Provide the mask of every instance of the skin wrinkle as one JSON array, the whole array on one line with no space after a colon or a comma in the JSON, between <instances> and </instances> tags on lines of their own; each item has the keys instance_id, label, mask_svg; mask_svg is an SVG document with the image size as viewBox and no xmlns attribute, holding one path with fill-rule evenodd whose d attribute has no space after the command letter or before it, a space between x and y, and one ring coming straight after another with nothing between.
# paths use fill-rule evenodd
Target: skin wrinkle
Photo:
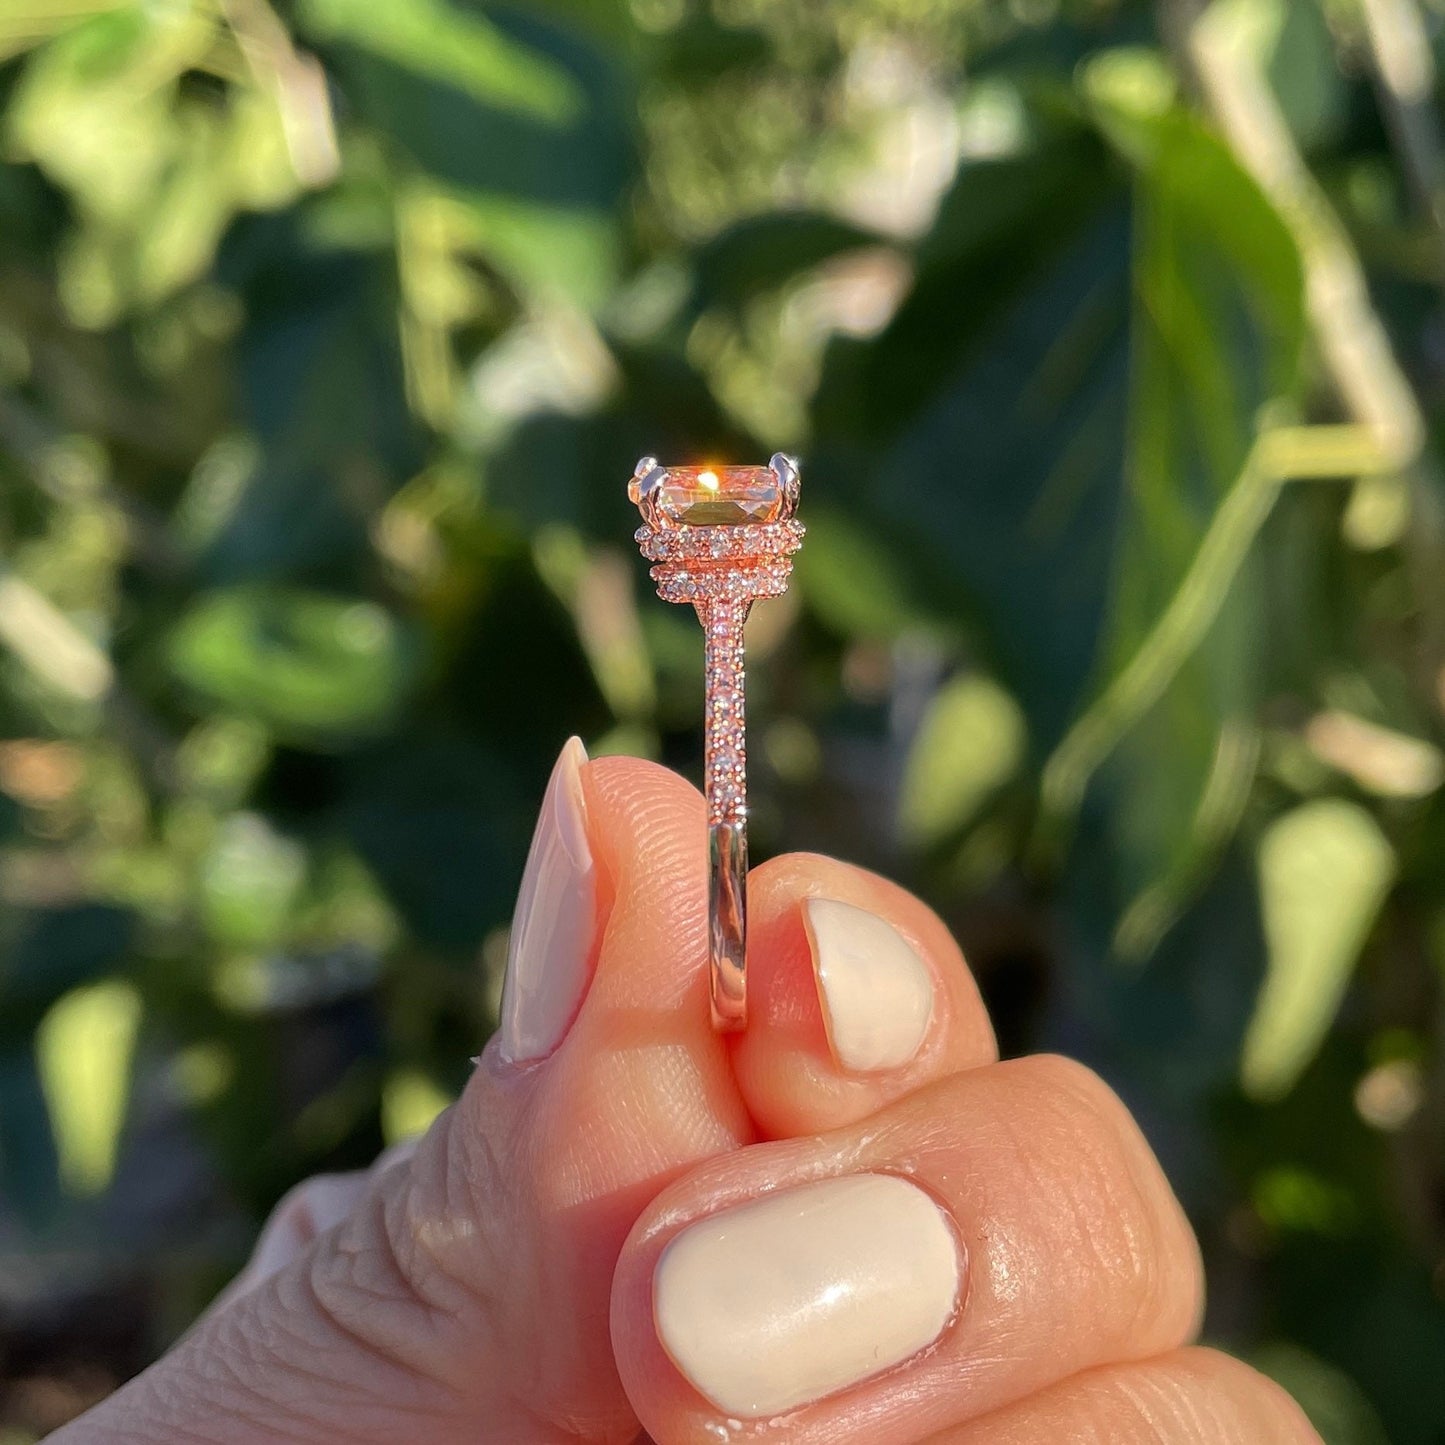
<instances>
[{"instance_id":1,"label":"skin wrinkle","mask_svg":"<svg viewBox=\"0 0 1445 1445\"><path fill-rule=\"evenodd\" d=\"M1070 1248L1058 1247L1057 1257L1070 1259L1081 1277L1105 1275L1130 1282L1111 1296L1120 1308L1111 1324L1114 1339L1151 1338L1187 1339L1197 1315L1198 1287L1170 1288L1160 1269L1160 1258L1175 1258L1186 1232L1181 1221L1158 1207L1160 1181L1141 1172L1141 1162L1154 1167L1131 1118L1111 1089L1096 1074L1073 1061L1052 1055L1033 1060L1047 1087L1038 1092L1038 1109L1048 1109L1062 1144L1070 1142L1077 1169L1068 1197L1073 1225ZM1039 1119L1016 1121L1019 1130L1040 1128Z\"/></svg>"},{"instance_id":2,"label":"skin wrinkle","mask_svg":"<svg viewBox=\"0 0 1445 1445\"><path fill-rule=\"evenodd\" d=\"M1070 1254L1039 1249L1038 1228L1007 1229L996 1222L986 1200L977 1209L976 1217L984 1223L985 1247L981 1252L988 1263L987 1277L990 1285L1000 1285L993 1295L995 1304L1019 1306L1038 1296L1039 1282L1051 1271L1056 1279L1063 1268L1078 1276ZM1005 1117L1002 1131L1007 1137L1002 1147L994 1146L999 1168L1018 1180L1013 1189L1019 1200L1050 1201L1057 1181L1048 1171L1044 1156L1028 1148L1038 1130L1011 1124ZM1061 1222L1056 1210L1050 1207L1046 1229L1057 1229ZM1037 1209L1029 1210L1036 1218L1042 1217ZM993 1178L994 1170L983 1177Z\"/></svg>"},{"instance_id":3,"label":"skin wrinkle","mask_svg":"<svg viewBox=\"0 0 1445 1445\"><path fill-rule=\"evenodd\" d=\"M1137 1147L1120 1147L1116 1152L1112 1177L1120 1195L1127 1191L1138 1208L1136 1213L1124 1211L1117 1216L1140 1227L1128 1235L1134 1247L1133 1266L1139 1279L1141 1311L1129 1324L1142 1335L1191 1339L1202 1322L1204 1299L1204 1275L1196 1241L1180 1212L1149 1207L1159 1194L1162 1181L1151 1150L1129 1111L1111 1088L1095 1075L1066 1059L1067 1067L1078 1072L1085 1089L1092 1089L1101 1123L1114 1140L1134 1142ZM1181 1281L1174 1263L1187 1256L1191 1268Z\"/></svg>"},{"instance_id":4,"label":"skin wrinkle","mask_svg":"<svg viewBox=\"0 0 1445 1445\"><path fill-rule=\"evenodd\" d=\"M315 1340L298 1340L299 1349L283 1356L289 1374L311 1379L325 1391L339 1392L341 1407L354 1409L356 1392L370 1397L370 1428L375 1428L378 1413L399 1417L387 1433L407 1439L403 1426L416 1421L427 1423L431 1445L471 1439L476 1418L465 1383L448 1382L434 1371L419 1371L401 1365L401 1389L390 1378L398 1366L393 1357L369 1335L351 1328L328 1309L324 1294L315 1288L316 1276L309 1268L300 1273L315 1309L315 1317L340 1333L361 1351L362 1364L368 1357L388 1374L385 1386L368 1370L344 1380L340 1372L315 1370L301 1363L306 1350L316 1350ZM337 1445L330 1407L315 1419L316 1431L295 1437L309 1445ZM491 1397L489 1407L494 1419L504 1404L520 1419L527 1419L532 1413L513 1399L499 1395ZM468 1361L459 1356L459 1362L469 1364L474 1374L487 1355L484 1345L474 1336L468 1341L476 1353ZM308 1392L304 1406L313 1412L318 1401ZM275 1428L268 1418L267 1428Z\"/></svg>"},{"instance_id":5,"label":"skin wrinkle","mask_svg":"<svg viewBox=\"0 0 1445 1445\"><path fill-rule=\"evenodd\" d=\"M1058 1280L1062 1261L1054 1251L1038 1249L1035 1228L1001 1228L988 1196L992 1181L1003 1176L1011 1181L1010 1191L1015 1199L1049 1198L1056 1192L1057 1177L1047 1171L1044 1153L1030 1146L1038 1133L1037 1125L1015 1120L1010 1111L972 1118L967 1183L956 1185L953 1198L974 1203L953 1210L965 1241L973 1277L972 1287L1006 1309L1002 1318L1009 1319L1008 1306L1039 1297L1048 1279ZM909 1141L914 1155L945 1158L956 1151L956 1107L942 1103L921 1136L906 1117L887 1133L879 1146L893 1156ZM1017 1350L980 1351L971 1357L967 1367L974 1373L984 1373L989 1365L1025 1360L1037 1349L1038 1321L1031 1316L1023 1320L1023 1338ZM941 1184L951 1174L957 1179L959 1170L927 1170ZM1057 1226L1056 1210L1048 1214L1048 1228ZM1061 1325L1055 1329L1061 1337L1070 1332Z\"/></svg>"},{"instance_id":6,"label":"skin wrinkle","mask_svg":"<svg viewBox=\"0 0 1445 1445\"><path fill-rule=\"evenodd\" d=\"M489 1200L506 1197L506 1172L489 1130L461 1127L464 1117L455 1105L446 1114L441 1141L414 1162L410 1192L411 1208L423 1221L414 1228L439 1273L459 1285L479 1318L486 1319L494 1302L485 1282L505 1278L504 1261L515 1257L515 1243L509 1246L495 1210L487 1207ZM454 1235L432 1231L431 1222L464 1219L479 1225L460 1243Z\"/></svg>"},{"instance_id":7,"label":"skin wrinkle","mask_svg":"<svg viewBox=\"0 0 1445 1445\"><path fill-rule=\"evenodd\" d=\"M323 1322L308 1313L306 1307L310 1302L300 1281L305 1272L297 1269L288 1299L282 1276L277 1278L275 1296L283 1301L283 1310L277 1312L270 1326L243 1331L238 1317L235 1323L233 1348L223 1360L229 1384L252 1400L256 1419L265 1420L268 1408L274 1414L275 1406L253 1381L264 1377L277 1361L297 1361L294 1374L288 1373L286 1383L292 1386L297 1375L306 1380L311 1375L305 1364L309 1352L329 1352L330 1342L319 1340L315 1326Z\"/></svg>"},{"instance_id":8,"label":"skin wrinkle","mask_svg":"<svg viewBox=\"0 0 1445 1445\"><path fill-rule=\"evenodd\" d=\"M542 1430L555 1432L570 1403L556 1405L557 1396L568 1393L570 1375L590 1372L591 1365L576 1315L558 1307L586 1289L581 1270L585 1253L550 1206L547 1190L540 1181L546 1166L538 1160L533 1141L549 1135L524 1130L510 1143L510 1174L515 1207L530 1224L520 1229L511 1217L495 1217L497 1229L490 1251L495 1263L478 1285L488 1302L484 1311L510 1363L507 1380L497 1383L507 1398ZM508 1237L525 1238L525 1249L508 1249ZM528 1403L534 1399L550 1401L548 1410L540 1411Z\"/></svg>"},{"instance_id":9,"label":"skin wrinkle","mask_svg":"<svg viewBox=\"0 0 1445 1445\"><path fill-rule=\"evenodd\" d=\"M224 1348L226 1331L222 1330L221 1348L216 1350L191 1350L190 1364L200 1375L220 1383L224 1397L228 1399L228 1414L248 1418L259 1425L274 1405L248 1378L242 1365L249 1360L255 1362L256 1354L253 1344L238 1331L229 1331L236 1336L234 1352ZM183 1401L167 1398L167 1392L162 1391L163 1413L174 1419L185 1420L188 1413ZM234 1403L238 1395L244 1406Z\"/></svg>"},{"instance_id":10,"label":"skin wrinkle","mask_svg":"<svg viewBox=\"0 0 1445 1445\"><path fill-rule=\"evenodd\" d=\"M490 1071L465 1094L454 1128L463 1129L461 1146L445 1151L441 1188L444 1213L458 1210L481 1225L450 1269L470 1294L481 1330L498 1338L497 1350L523 1365L497 1384L514 1408L526 1411L539 1426L543 1423L524 1402L546 1384L542 1366L558 1343L541 1333L555 1326L545 1307L538 1318L519 1318L514 1302L534 1296L540 1300L568 1297L568 1280L556 1278L549 1261L545 1229L521 1227L517 1218L544 1220L535 1145L551 1137L537 1088L528 1088L515 1102L505 1097L518 1083L515 1074ZM500 1138L486 1120L489 1112L494 1120L511 1120L508 1135ZM471 1361L462 1363L473 1375L488 1351L473 1346ZM511 1210L498 1212L492 1200L511 1200Z\"/></svg>"},{"instance_id":11,"label":"skin wrinkle","mask_svg":"<svg viewBox=\"0 0 1445 1445\"><path fill-rule=\"evenodd\" d=\"M294 1337L300 1349L276 1351L273 1331L251 1336L239 1328L237 1319L221 1317L216 1328L188 1340L180 1378L189 1370L219 1389L222 1398L213 1418L231 1424L237 1417L265 1431L268 1439L313 1440L320 1438L312 1433L298 1434L290 1429L291 1419L276 1420L278 1402L251 1383L251 1378L265 1378L273 1353L288 1362L288 1379L307 1373L290 1358L313 1344L302 1332ZM153 1393L159 1404L152 1412L167 1428L161 1437L168 1442L190 1440L209 1442L222 1438L218 1435L193 1433L201 1422L185 1397L180 1398L172 1383ZM153 1444L157 1437L154 1431L143 1437ZM249 1377L246 1368L248 1362L257 1367ZM284 1411L292 1404L290 1400L281 1403ZM220 1337L215 1342L206 1337L213 1333ZM283 1428L287 1434L276 1435Z\"/></svg>"},{"instance_id":12,"label":"skin wrinkle","mask_svg":"<svg viewBox=\"0 0 1445 1445\"><path fill-rule=\"evenodd\" d=\"M600 848L615 891L603 939L604 950L616 934L635 936L639 930L669 938L676 959L695 959L698 966L669 969L662 987L653 970L646 976L644 997L635 997L628 987L634 972L625 968L607 970L604 981L609 1005L630 1004L659 1011L682 1006L688 996L706 988L705 970L700 967L707 953L705 883L699 839L704 836L705 812L700 793L671 776L663 786L638 787L636 770L624 760L601 758L582 770L590 816L608 816L617 826L604 832ZM619 840L646 838L648 866L645 872L619 857ZM669 887L658 887L658 878L670 879Z\"/></svg>"},{"instance_id":13,"label":"skin wrinkle","mask_svg":"<svg viewBox=\"0 0 1445 1445\"><path fill-rule=\"evenodd\" d=\"M414 1177L414 1189L441 1201L440 1207L427 1207L426 1215L474 1219L480 1226L468 1237L464 1248L432 1251L438 1268L458 1283L468 1301L469 1327L459 1332L465 1343L456 1363L459 1378L475 1380L484 1360L503 1357L498 1345L505 1330L515 1340L517 1329L508 1330L507 1300L514 1296L513 1284L518 1264L517 1241L529 1239L528 1231L514 1229L507 1215L500 1215L488 1203L515 1195L515 1178L524 1176L515 1159L509 1175L498 1154L493 1134L483 1126L463 1129L460 1147L441 1147L416 1161L422 1177ZM503 1404L542 1427L526 1403L528 1381L515 1372L504 1381L493 1381ZM465 1124L480 1090L473 1089L450 1112L446 1128L453 1135ZM526 1355L531 1361L539 1357L536 1348Z\"/></svg>"},{"instance_id":14,"label":"skin wrinkle","mask_svg":"<svg viewBox=\"0 0 1445 1445\"><path fill-rule=\"evenodd\" d=\"M982 1262L986 1265L988 1283L993 1298L1001 1304L1013 1305L1028 1297L1028 1279L1032 1273L1028 1261L1012 1248L1012 1240L985 1220L980 1226Z\"/></svg>"},{"instance_id":15,"label":"skin wrinkle","mask_svg":"<svg viewBox=\"0 0 1445 1445\"><path fill-rule=\"evenodd\" d=\"M331 1288L318 1264L318 1256L314 1253L306 1257L303 1267L297 1271L300 1283L320 1322L350 1343L359 1354L358 1365L372 1364L383 1368L388 1376L399 1371L405 1391L410 1392L437 1390L444 1402L455 1403L458 1393L452 1385L397 1353L337 1307L342 1297L349 1301L352 1296ZM345 1390L351 1387L351 1382L338 1382L334 1375L312 1370L294 1358L288 1362L293 1371L310 1375L323 1385L329 1381ZM379 1382L367 1370L351 1372L357 1376L365 1374L368 1394L376 1394ZM396 1408L397 1400L389 1388L383 1397L389 1408ZM374 1302L367 1313L378 1313Z\"/></svg>"},{"instance_id":16,"label":"skin wrinkle","mask_svg":"<svg viewBox=\"0 0 1445 1445\"><path fill-rule=\"evenodd\" d=\"M1095 1248L1097 1269L1128 1274L1132 1287L1120 1302L1134 1306L1124 1310L1118 1324L1119 1338L1152 1337L1167 1327L1154 1255L1164 1242L1159 1238L1159 1212L1151 1207L1151 1195L1135 1172L1131 1150L1118 1147L1128 1126L1113 1094L1096 1076L1065 1063L1076 1101L1097 1127L1079 1134L1099 1141L1099 1151L1083 1151L1088 1176L1073 1195L1081 1210L1112 1221L1114 1250L1105 1249L1107 1236L1081 1217L1081 1245Z\"/></svg>"},{"instance_id":17,"label":"skin wrinkle","mask_svg":"<svg viewBox=\"0 0 1445 1445\"><path fill-rule=\"evenodd\" d=\"M228 1417L253 1420L269 1439L330 1440L335 1436L326 1418L330 1405L353 1406L355 1391L364 1391L390 1412L411 1416L437 1417L439 1403L448 1403L437 1382L409 1360L400 1365L367 1331L356 1327L333 1304L333 1290L319 1287L322 1253L314 1250L266 1282L233 1309L219 1312L183 1347L189 1367L218 1386ZM277 1381L285 1387L282 1399L265 1396L248 1382L253 1378ZM361 1288L354 1267L343 1276L340 1294ZM339 1372L314 1364L318 1357L327 1362L338 1353L343 1367ZM384 1290L381 1296L390 1302L396 1291ZM298 1392L296 1383L308 1381L310 1388ZM367 1317L376 1314L374 1303L367 1305ZM329 1258L346 1259L344 1252ZM379 1238L374 1222L370 1232Z\"/></svg>"},{"instance_id":18,"label":"skin wrinkle","mask_svg":"<svg viewBox=\"0 0 1445 1445\"><path fill-rule=\"evenodd\" d=\"M1056 1445L1320 1445L1319 1438L1295 1403L1278 1387L1234 1358L1206 1348L1186 1347L1136 1363L1103 1365L1074 1375L1029 1400L928 1437L924 1445L1035 1445L1045 1439Z\"/></svg>"},{"instance_id":19,"label":"skin wrinkle","mask_svg":"<svg viewBox=\"0 0 1445 1445\"><path fill-rule=\"evenodd\" d=\"M717 1092L714 1082L705 1077L693 1052L678 1044L660 1045L651 1054L644 1076L647 1085L645 1094L634 1079L626 1112L631 1119L638 1119L645 1108L659 1113L677 1131L671 1136L672 1152L678 1157L703 1158L728 1152L754 1137L745 1131L746 1119L740 1116L730 1127L711 1109L680 1111L675 1102L689 1097L702 1098ZM633 1128L629 1136L639 1142L655 1137L645 1128ZM656 1064L659 1059L667 1060L663 1067Z\"/></svg>"},{"instance_id":20,"label":"skin wrinkle","mask_svg":"<svg viewBox=\"0 0 1445 1445\"><path fill-rule=\"evenodd\" d=\"M404 1268L386 1218L386 1194L371 1189L343 1225L322 1238L310 1255L305 1281L323 1318L371 1355L447 1386L435 1367L446 1337L436 1326L447 1317L421 1293L414 1277Z\"/></svg>"},{"instance_id":21,"label":"skin wrinkle","mask_svg":"<svg viewBox=\"0 0 1445 1445\"><path fill-rule=\"evenodd\" d=\"M1003 1114L1014 1144L1014 1155L1031 1177L1034 1197L1050 1202L1045 1228L1039 1230L1038 1267L1056 1270L1066 1260L1078 1281L1080 1299L1087 1297L1089 1280L1103 1276L1114 1280L1109 1338L1121 1343L1137 1338L1185 1338L1189 1328L1171 1320L1170 1294L1155 1263L1161 1252L1177 1253L1178 1241L1163 1238L1168 1213L1159 1209L1159 1184L1146 1185L1135 1166L1135 1156L1142 1158L1132 1123L1108 1087L1092 1073L1069 1061L1044 1058L1030 1061L1036 1082L1031 1114ZM1058 1200L1057 1177L1050 1177L1044 1153L1027 1141L1056 1136L1075 1162L1069 1187ZM1185 1299L1197 1293L1185 1280ZM1092 1327L1099 1328L1098 1315L1091 1315ZM1057 1213L1061 1201L1068 1215Z\"/></svg>"},{"instance_id":22,"label":"skin wrinkle","mask_svg":"<svg viewBox=\"0 0 1445 1445\"><path fill-rule=\"evenodd\" d=\"M646 1029L643 1040L633 1045L621 1040L613 1050L596 1057L586 1079L585 1093L608 1102L594 1121L595 1130L605 1130L605 1138L591 1131L573 1134L548 1176L547 1198L559 1207L574 1204L626 1182L655 1175L659 1158L700 1159L725 1153L741 1143L736 1131L726 1128L713 1111L697 1104L715 1090L715 1082L704 1075L693 1051L684 1044L661 1041L649 1020L639 1020L639 1032Z\"/></svg>"},{"instance_id":23,"label":"skin wrinkle","mask_svg":"<svg viewBox=\"0 0 1445 1445\"><path fill-rule=\"evenodd\" d=\"M473 1328L480 1329L487 1316L475 1289L463 1282L452 1264L452 1256L468 1256L486 1229L475 1228L474 1215L444 1211L441 1215L424 1209L421 1188L411 1173L372 1193L376 1201L373 1212L382 1244L409 1298L425 1320L425 1340L422 1346L423 1373L435 1373L434 1364L440 1357L440 1346L458 1333L457 1322L464 1318L475 1321Z\"/></svg>"},{"instance_id":24,"label":"skin wrinkle","mask_svg":"<svg viewBox=\"0 0 1445 1445\"><path fill-rule=\"evenodd\" d=\"M1081 1091L1062 1094L1056 1122L1059 1136L1076 1138L1073 1173L1063 1206L1067 1210L1068 1242L1056 1241L1057 1254L1069 1260L1073 1272L1082 1281L1091 1277L1110 1277L1124 1286L1110 1294L1109 1303L1116 1307L1094 1325L1108 1342L1131 1338L1132 1327L1143 1318L1146 1310L1139 1268L1139 1253L1133 1227L1148 1206L1141 1195L1121 1199L1115 1180L1119 1152L1095 1101ZM1082 1108L1085 1124L1081 1127L1077 1117ZM1075 1118L1069 1119L1070 1105Z\"/></svg>"},{"instance_id":25,"label":"skin wrinkle","mask_svg":"<svg viewBox=\"0 0 1445 1445\"><path fill-rule=\"evenodd\" d=\"M1121 1388L1122 1397L1133 1403L1138 1412L1141 1423L1158 1431L1166 1425L1175 1436L1204 1440L1227 1439L1228 1419L1197 1397L1168 1384L1161 1379L1151 1376L1134 1383L1125 1381Z\"/></svg>"},{"instance_id":26,"label":"skin wrinkle","mask_svg":"<svg viewBox=\"0 0 1445 1445\"><path fill-rule=\"evenodd\" d=\"M585 1313L559 1318L545 1307L516 1318L515 1301L566 1299L581 1277L577 1261L545 1246L553 1235L550 1211L537 1206L544 1193L535 1182L539 1166L532 1142L550 1132L539 1127L534 1115L546 1107L534 1092L513 1120L513 1140L505 1146L511 1167L504 1172L494 1135L480 1128L467 1135L468 1149L447 1151L446 1159L454 1164L461 1156L474 1172L482 1159L482 1175L510 1181L510 1189L499 1192L521 1202L517 1205L541 1223L535 1232L542 1247L540 1262L525 1265L507 1239L528 1237L531 1232L513 1228L500 1216L485 1208L488 1187L471 1171L460 1186L469 1196L464 1209L484 1223L476 1235L493 1241L487 1254L492 1266L478 1270L472 1249L458 1251L471 1265L464 1272L483 1321L506 1333L506 1347L479 1344L486 1325L468 1335L472 1359L461 1363L475 1374L478 1360L505 1353L515 1362L506 1380L496 1382L500 1398L514 1414L527 1441L548 1442L577 1439L605 1443L632 1438L636 1420L621 1399L605 1412L575 1410L565 1397L556 1409L543 1413L530 1403L534 1399L554 1400L566 1396L568 1373L578 1367L574 1341L587 1338ZM449 1206L457 1186L457 1169L446 1168L444 1187ZM542 1332L524 1343L521 1337L534 1327ZM571 1237L565 1227L555 1232L562 1242ZM517 1188L519 1179L535 1181Z\"/></svg>"},{"instance_id":27,"label":"skin wrinkle","mask_svg":"<svg viewBox=\"0 0 1445 1445\"><path fill-rule=\"evenodd\" d=\"M1199 1246L1191 1228L1180 1217L1171 1220L1174 1238L1165 1239L1166 1219L1153 1218L1154 1236L1144 1264L1152 1284L1157 1316L1151 1323L1156 1333L1182 1340L1195 1338L1203 1326L1206 1298L1206 1278ZM1125 1160L1139 1198L1146 1198L1149 1185L1136 1158L1129 1157ZM1123 1112L1129 1128L1137 1130L1131 1116Z\"/></svg>"}]
</instances>

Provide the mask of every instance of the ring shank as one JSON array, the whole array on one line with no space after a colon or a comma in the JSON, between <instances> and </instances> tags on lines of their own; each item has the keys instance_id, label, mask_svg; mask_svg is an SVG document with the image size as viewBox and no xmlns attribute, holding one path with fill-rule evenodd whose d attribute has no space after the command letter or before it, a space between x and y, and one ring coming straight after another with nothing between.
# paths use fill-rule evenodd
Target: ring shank
<instances>
[{"instance_id":1,"label":"ring shank","mask_svg":"<svg viewBox=\"0 0 1445 1445\"><path fill-rule=\"evenodd\" d=\"M746 1027L746 752L744 694L743 630L749 604L746 600L717 599L696 604L705 637L706 697L705 789L709 824L709 937L712 1021L718 1031L736 1031Z\"/></svg>"},{"instance_id":2,"label":"ring shank","mask_svg":"<svg viewBox=\"0 0 1445 1445\"><path fill-rule=\"evenodd\" d=\"M742 820L710 824L709 833L710 892L709 913L712 1023L717 1031L737 1031L746 1027L746 897L747 851L746 827Z\"/></svg>"}]
</instances>

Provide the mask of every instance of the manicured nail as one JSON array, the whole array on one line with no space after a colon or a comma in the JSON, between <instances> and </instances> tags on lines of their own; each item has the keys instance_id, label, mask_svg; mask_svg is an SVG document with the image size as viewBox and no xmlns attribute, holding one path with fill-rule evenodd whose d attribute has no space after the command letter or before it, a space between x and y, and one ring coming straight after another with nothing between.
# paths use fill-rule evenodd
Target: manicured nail
<instances>
[{"instance_id":1,"label":"manicured nail","mask_svg":"<svg viewBox=\"0 0 1445 1445\"><path fill-rule=\"evenodd\" d=\"M596 899L596 872L587 835L585 804L580 769L588 760L584 746L575 736L565 744L548 784L527 861L512 925L500 1013L500 1049L503 1060L517 1064L547 1057L560 1044L579 1009L588 984Z\"/></svg>"},{"instance_id":2,"label":"manicured nail","mask_svg":"<svg viewBox=\"0 0 1445 1445\"><path fill-rule=\"evenodd\" d=\"M749 1419L776 1415L871 1377L913 1356L937 1338L955 1312L961 1289L961 1262L953 1228L937 1204L918 1187L892 1175L865 1174L828 1179L769 1195L689 1226L668 1245L655 1268L653 1317L668 1356L701 1394L726 1415Z\"/></svg>"},{"instance_id":3,"label":"manicured nail","mask_svg":"<svg viewBox=\"0 0 1445 1445\"><path fill-rule=\"evenodd\" d=\"M803 905L805 927L812 952L827 1033L833 1054L842 1068L862 1073L900 1067L915 1058L925 1036L933 1010L934 981L925 963L900 934L880 917L848 903L822 898L808 898Z\"/></svg>"}]
</instances>

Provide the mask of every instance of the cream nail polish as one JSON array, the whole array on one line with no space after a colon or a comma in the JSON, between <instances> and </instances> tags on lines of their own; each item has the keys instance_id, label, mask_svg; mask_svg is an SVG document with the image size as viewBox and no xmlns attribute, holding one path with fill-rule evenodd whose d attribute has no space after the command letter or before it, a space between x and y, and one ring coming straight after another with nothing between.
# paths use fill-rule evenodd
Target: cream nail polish
<instances>
[{"instance_id":1,"label":"cream nail polish","mask_svg":"<svg viewBox=\"0 0 1445 1445\"><path fill-rule=\"evenodd\" d=\"M928 967L902 936L882 918L854 905L824 898L808 898L803 905L805 927L810 944L830 1046L839 1065L850 1072L870 1072L900 1067L914 1059L926 1035L934 1005L934 982Z\"/></svg>"},{"instance_id":2,"label":"cream nail polish","mask_svg":"<svg viewBox=\"0 0 1445 1445\"><path fill-rule=\"evenodd\" d=\"M554 768L539 814L514 913L500 1012L500 1052L506 1062L519 1063L543 1059L559 1045L578 1010L587 989L596 911L596 871L587 835L586 812L580 769L588 760L584 746L575 736L565 745Z\"/></svg>"},{"instance_id":3,"label":"cream nail polish","mask_svg":"<svg viewBox=\"0 0 1445 1445\"><path fill-rule=\"evenodd\" d=\"M740 1418L770 1417L827 1396L909 1359L938 1337L954 1314L961 1291L961 1263L954 1230L938 1205L918 1187L893 1175L865 1174L821 1180L728 1209L688 1227L668 1245L657 1265L654 1281L654 1322L669 1357L695 1388L723 1413Z\"/></svg>"}]
</instances>

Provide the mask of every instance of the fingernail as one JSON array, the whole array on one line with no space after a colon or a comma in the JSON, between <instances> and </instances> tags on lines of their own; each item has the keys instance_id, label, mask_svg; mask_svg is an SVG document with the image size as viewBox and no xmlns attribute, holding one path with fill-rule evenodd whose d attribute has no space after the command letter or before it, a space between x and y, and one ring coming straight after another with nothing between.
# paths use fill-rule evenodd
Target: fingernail
<instances>
[{"instance_id":1,"label":"fingernail","mask_svg":"<svg viewBox=\"0 0 1445 1445\"><path fill-rule=\"evenodd\" d=\"M961 1289L961 1264L954 1231L939 1206L918 1187L892 1175L867 1174L829 1179L772 1194L689 1226L665 1248L654 1277L654 1316L660 1339L673 1362L701 1394L726 1415L748 1419L771 1416L826 1396L904 1362L936 1339L954 1314Z\"/></svg>"},{"instance_id":2,"label":"fingernail","mask_svg":"<svg viewBox=\"0 0 1445 1445\"><path fill-rule=\"evenodd\" d=\"M925 963L901 935L880 917L853 905L824 898L808 898L803 905L805 927L810 944L830 1046L839 1066L850 1071L869 1072L901 1067L915 1057L925 1037L933 1009L934 981Z\"/></svg>"},{"instance_id":3,"label":"fingernail","mask_svg":"<svg viewBox=\"0 0 1445 1445\"><path fill-rule=\"evenodd\" d=\"M500 1053L508 1063L521 1063L545 1058L559 1046L579 1009L587 988L596 902L596 873L587 834L585 803L580 772L588 757L582 742L574 737L563 747L544 796L514 914L500 1012Z\"/></svg>"}]
</instances>

